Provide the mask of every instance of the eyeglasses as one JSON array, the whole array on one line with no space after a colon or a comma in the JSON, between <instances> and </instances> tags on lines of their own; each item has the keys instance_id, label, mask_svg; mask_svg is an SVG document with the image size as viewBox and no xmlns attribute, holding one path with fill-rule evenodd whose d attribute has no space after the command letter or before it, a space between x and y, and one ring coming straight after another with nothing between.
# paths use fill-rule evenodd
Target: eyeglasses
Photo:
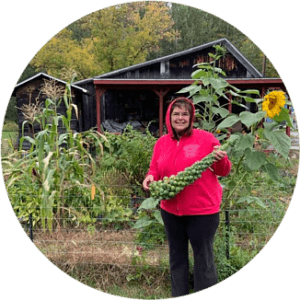
<instances>
[{"instance_id":1,"label":"eyeglasses","mask_svg":"<svg viewBox=\"0 0 300 300\"><path fill-rule=\"evenodd\" d=\"M178 112L174 112L176 113L173 113L172 112L171 117L181 117L179 116L184 117L188 117L191 115L187 112L180 113Z\"/></svg>"}]
</instances>

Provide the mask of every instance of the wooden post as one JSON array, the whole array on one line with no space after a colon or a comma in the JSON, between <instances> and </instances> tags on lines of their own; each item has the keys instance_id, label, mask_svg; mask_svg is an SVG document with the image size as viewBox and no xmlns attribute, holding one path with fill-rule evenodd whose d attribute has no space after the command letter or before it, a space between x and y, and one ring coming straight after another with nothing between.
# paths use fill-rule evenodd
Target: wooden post
<instances>
[{"instance_id":1,"label":"wooden post","mask_svg":"<svg viewBox=\"0 0 300 300\"><path fill-rule=\"evenodd\" d=\"M286 133L290 138L290 133L291 131L289 126L286 126ZM289 114L291 114L290 104L289 106L288 104L287 108L289 109Z\"/></svg>"},{"instance_id":2,"label":"wooden post","mask_svg":"<svg viewBox=\"0 0 300 300\"><path fill-rule=\"evenodd\" d=\"M166 90L161 89L159 90L154 90L154 91L159 97L159 136L161 137L163 134L163 99L165 95L169 92L169 89L164 89Z\"/></svg>"},{"instance_id":3,"label":"wooden post","mask_svg":"<svg viewBox=\"0 0 300 300\"><path fill-rule=\"evenodd\" d=\"M232 113L232 101L231 103L232 99L232 95L230 94L228 94L229 101L228 102L228 109L229 113Z\"/></svg>"},{"instance_id":4,"label":"wooden post","mask_svg":"<svg viewBox=\"0 0 300 300\"><path fill-rule=\"evenodd\" d=\"M229 101L228 102L228 110L230 115L232 112L232 101L231 103L232 99L232 95L230 94L228 94ZM228 128L227 137L227 138L231 135L232 131L232 128Z\"/></svg>"},{"instance_id":5,"label":"wooden post","mask_svg":"<svg viewBox=\"0 0 300 300\"><path fill-rule=\"evenodd\" d=\"M106 91L106 89L96 87L96 108L97 124L97 128L98 132L101 132L101 106L100 101L101 97Z\"/></svg>"}]
</instances>

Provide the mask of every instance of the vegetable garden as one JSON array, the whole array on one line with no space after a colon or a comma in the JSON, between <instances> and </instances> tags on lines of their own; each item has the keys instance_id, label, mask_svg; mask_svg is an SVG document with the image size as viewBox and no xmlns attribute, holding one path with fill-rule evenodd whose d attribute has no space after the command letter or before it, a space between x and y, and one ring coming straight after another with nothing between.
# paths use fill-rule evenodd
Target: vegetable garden
<instances>
[{"instance_id":1,"label":"vegetable garden","mask_svg":"<svg viewBox=\"0 0 300 300\"><path fill-rule=\"evenodd\" d=\"M70 131L71 116L76 107L72 104L70 83L62 99L47 99L41 113L35 116L30 122L38 122L42 130L30 136L23 136L20 140L20 149L16 150L11 142L12 151L3 151L2 160L3 171L8 195L18 219L35 244L46 257L65 272L86 284L109 293L134 298L170 298L168 263L168 246L158 207L162 195L142 190L142 182L147 171L156 139L146 129L145 133L133 130L129 125L122 134L100 133L93 129L79 133ZM241 91L231 86L220 76L223 71L215 66L217 61L223 54L223 49L216 47L216 54L211 54L212 62L197 65L198 69L192 75L196 83L178 93L188 93L198 107L198 126L215 133L223 145L225 140L234 140L234 144L227 149L233 168L229 176L219 179L224 188L224 197L221 209L221 221L215 241L215 258L220 282L235 273L250 261L264 246L275 232L283 217L291 199L297 176L299 153L290 149L291 145L290 139L281 127L283 120L287 126L293 127L288 112L280 103L271 123L263 123L265 114L274 109L255 90ZM257 104L258 109L256 113L245 111L237 115L232 114L218 102L221 97L226 99L228 93L235 97L235 104L243 106L245 101ZM228 128L239 121L246 126L247 132L234 133L228 138ZM55 108L62 102L66 107L66 115L58 115ZM32 145L29 151L22 150L22 144L25 139ZM196 172L191 174L183 185L190 184L189 177L197 176ZM64 127L64 132L59 134L58 126ZM275 151L266 151L271 144ZM170 190L168 194L171 198L174 191ZM192 267L193 261L192 255L190 261ZM285 104L292 104L285 99Z\"/></svg>"}]
</instances>

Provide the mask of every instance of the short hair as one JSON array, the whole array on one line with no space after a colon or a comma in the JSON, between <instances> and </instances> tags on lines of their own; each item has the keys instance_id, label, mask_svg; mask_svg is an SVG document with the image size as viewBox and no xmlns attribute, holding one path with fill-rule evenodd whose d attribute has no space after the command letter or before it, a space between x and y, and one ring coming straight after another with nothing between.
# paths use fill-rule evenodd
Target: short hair
<instances>
[{"instance_id":1,"label":"short hair","mask_svg":"<svg viewBox=\"0 0 300 300\"><path fill-rule=\"evenodd\" d=\"M189 99L184 97L178 97L171 102L170 119L170 124L172 124L171 121L171 117L172 113L176 107L183 108L181 107L185 107L188 111L190 115L190 123L187 129L184 130L183 134L187 136L190 136L192 133L194 117L193 112L193 107ZM178 140L178 136L172 126L171 126L173 133L174 137Z\"/></svg>"}]
</instances>

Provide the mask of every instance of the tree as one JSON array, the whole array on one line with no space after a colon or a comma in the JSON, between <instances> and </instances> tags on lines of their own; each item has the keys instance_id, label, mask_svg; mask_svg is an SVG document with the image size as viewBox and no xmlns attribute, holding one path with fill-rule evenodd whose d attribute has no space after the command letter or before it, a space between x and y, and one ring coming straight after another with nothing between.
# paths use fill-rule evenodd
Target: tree
<instances>
[{"instance_id":1,"label":"tree","mask_svg":"<svg viewBox=\"0 0 300 300\"><path fill-rule=\"evenodd\" d=\"M204 11L200 10L196 8L184 5L173 3L170 7L170 12L174 22L173 29L178 32L176 39L168 43L163 41L159 52L153 53L149 59L170 54L188 49L197 46L225 37L227 38L238 47L240 46L242 41L246 38L242 33L228 23L217 17Z\"/></svg>"},{"instance_id":2,"label":"tree","mask_svg":"<svg viewBox=\"0 0 300 300\"><path fill-rule=\"evenodd\" d=\"M48 74L60 78L64 78L63 73L71 69L75 71L77 75L77 79L83 79L97 74L99 70L90 49L76 40L72 39L72 31L66 28L65 28L55 36L46 44L42 48L36 55L30 63L35 67L37 71L44 71Z\"/></svg>"},{"instance_id":3,"label":"tree","mask_svg":"<svg viewBox=\"0 0 300 300\"><path fill-rule=\"evenodd\" d=\"M251 40L247 38L243 42L240 48L240 50L246 58L248 58L257 69L263 73L264 54ZM279 76L276 70L269 60L265 57L266 61L265 74L263 75L268 78L279 77Z\"/></svg>"},{"instance_id":4,"label":"tree","mask_svg":"<svg viewBox=\"0 0 300 300\"><path fill-rule=\"evenodd\" d=\"M159 45L159 41L164 40L170 41L175 38L176 32L172 27L174 23L169 12L169 10L165 3L161 2L135 2L112 7L98 11L84 18L85 24L82 25L83 29L90 29L91 33L90 42L95 59L99 65L102 72L107 72L146 61L147 54L158 49Z\"/></svg>"},{"instance_id":5,"label":"tree","mask_svg":"<svg viewBox=\"0 0 300 300\"><path fill-rule=\"evenodd\" d=\"M37 54L30 63L38 70L42 70L55 77L62 78L65 70L73 69L77 74L77 79L83 79L145 61L149 52L157 50L159 46L159 41L165 39L169 41L175 38L176 32L172 29L173 23L169 10L164 2L134 2L110 7L93 13L75 22L60 32L49 41Z\"/></svg>"}]
</instances>

